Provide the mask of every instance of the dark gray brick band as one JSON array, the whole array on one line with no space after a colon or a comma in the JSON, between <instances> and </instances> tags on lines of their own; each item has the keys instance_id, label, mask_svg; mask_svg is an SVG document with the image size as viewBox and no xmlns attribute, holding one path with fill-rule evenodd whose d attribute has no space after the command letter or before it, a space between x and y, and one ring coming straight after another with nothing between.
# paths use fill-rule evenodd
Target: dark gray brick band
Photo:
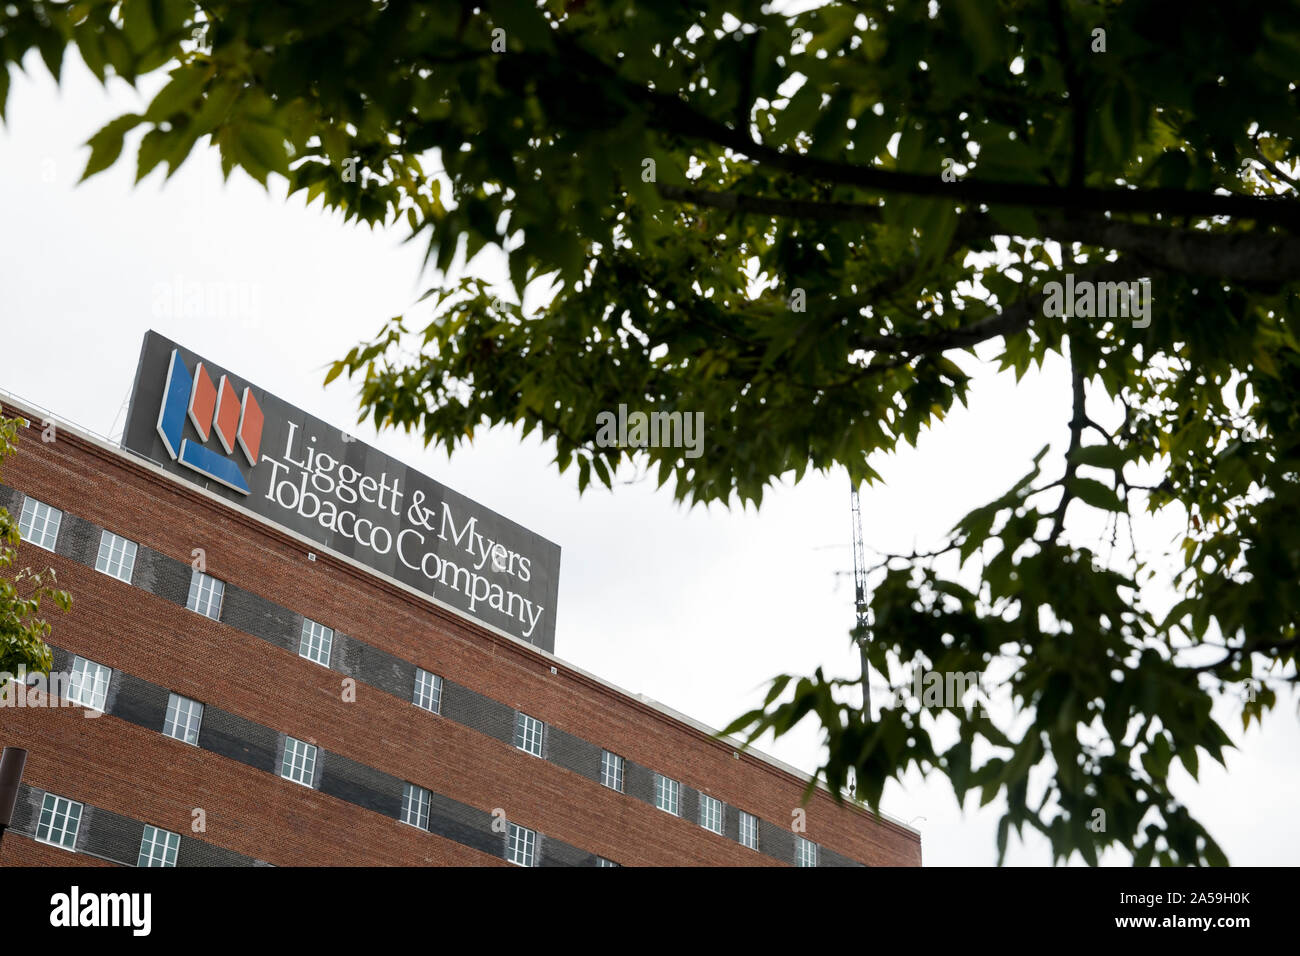
<instances>
[{"instance_id":1,"label":"dark gray brick band","mask_svg":"<svg viewBox=\"0 0 1300 956\"><path fill-rule=\"evenodd\" d=\"M818 847L818 867L830 867L847 868L851 867L864 868L864 864L857 862L823 846Z\"/></svg>"},{"instance_id":2,"label":"dark gray brick band","mask_svg":"<svg viewBox=\"0 0 1300 956\"><path fill-rule=\"evenodd\" d=\"M505 854L500 834L492 830L493 817L491 813L466 805L440 794L431 794L430 818L429 829L434 834L503 859Z\"/></svg>"},{"instance_id":3,"label":"dark gray brick band","mask_svg":"<svg viewBox=\"0 0 1300 956\"><path fill-rule=\"evenodd\" d=\"M548 726L549 750L546 756L554 763L593 781L599 782L602 754L602 749L561 729Z\"/></svg>"},{"instance_id":4,"label":"dark gray brick band","mask_svg":"<svg viewBox=\"0 0 1300 956\"><path fill-rule=\"evenodd\" d=\"M137 550L133 578L134 584L142 589L182 607L186 605L192 573L191 567L141 544Z\"/></svg>"},{"instance_id":5,"label":"dark gray brick band","mask_svg":"<svg viewBox=\"0 0 1300 956\"><path fill-rule=\"evenodd\" d=\"M302 616L250 592L232 585L225 584L221 614L221 621L244 632L260 638L294 654L298 654L302 625ZM188 575L185 581L188 590Z\"/></svg>"},{"instance_id":6,"label":"dark gray brick band","mask_svg":"<svg viewBox=\"0 0 1300 956\"><path fill-rule=\"evenodd\" d=\"M199 735L199 747L267 772L278 773L277 748L280 736L271 729L218 709L205 707Z\"/></svg>"},{"instance_id":7,"label":"dark gray brick band","mask_svg":"<svg viewBox=\"0 0 1300 956\"><path fill-rule=\"evenodd\" d=\"M160 730L164 726L170 694L168 690L120 671L114 671L113 680L118 686L117 698L111 712L119 718L148 729Z\"/></svg>"},{"instance_id":8,"label":"dark gray brick band","mask_svg":"<svg viewBox=\"0 0 1300 956\"><path fill-rule=\"evenodd\" d=\"M790 831L764 820L759 819L758 823L759 835L758 846L761 853L786 861L793 861L795 850L794 834Z\"/></svg>"},{"instance_id":9,"label":"dark gray brick band","mask_svg":"<svg viewBox=\"0 0 1300 956\"><path fill-rule=\"evenodd\" d=\"M22 503L26 497L25 493L0 483L0 507L8 511L16 523L20 519Z\"/></svg>"},{"instance_id":10,"label":"dark gray brick band","mask_svg":"<svg viewBox=\"0 0 1300 956\"><path fill-rule=\"evenodd\" d=\"M79 517L65 513L62 517L56 543L56 553L93 568L96 562L103 529Z\"/></svg>"},{"instance_id":11,"label":"dark gray brick band","mask_svg":"<svg viewBox=\"0 0 1300 956\"><path fill-rule=\"evenodd\" d=\"M513 744L515 720L515 710L451 681L443 681L442 714L448 718L508 744Z\"/></svg>"},{"instance_id":12,"label":"dark gray brick band","mask_svg":"<svg viewBox=\"0 0 1300 956\"><path fill-rule=\"evenodd\" d=\"M634 798L653 805L655 801L655 771L627 759L624 766L624 792Z\"/></svg>"},{"instance_id":13,"label":"dark gray brick band","mask_svg":"<svg viewBox=\"0 0 1300 956\"><path fill-rule=\"evenodd\" d=\"M80 827L84 829L84 837L79 833L78 848L92 854L134 866L138 861L145 824L137 820L88 805L84 805Z\"/></svg>"},{"instance_id":14,"label":"dark gray brick band","mask_svg":"<svg viewBox=\"0 0 1300 956\"><path fill-rule=\"evenodd\" d=\"M339 755L321 751L318 789L322 792L389 817L396 818L400 816L402 802L403 782L396 778Z\"/></svg>"}]
</instances>

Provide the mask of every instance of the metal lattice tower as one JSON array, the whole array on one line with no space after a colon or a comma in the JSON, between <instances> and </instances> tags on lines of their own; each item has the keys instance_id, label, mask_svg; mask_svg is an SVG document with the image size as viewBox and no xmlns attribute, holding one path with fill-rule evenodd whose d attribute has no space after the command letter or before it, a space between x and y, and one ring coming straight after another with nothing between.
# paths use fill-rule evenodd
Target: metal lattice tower
<instances>
[{"instance_id":1,"label":"metal lattice tower","mask_svg":"<svg viewBox=\"0 0 1300 956\"><path fill-rule=\"evenodd\" d=\"M866 649L868 637L869 616L867 600L866 568L859 497L857 486L855 482L851 488L851 505L853 540L854 586L856 620L858 628L858 640L861 662L861 677L863 704L863 710L869 720L872 716L869 681L870 672Z\"/></svg>"}]
</instances>

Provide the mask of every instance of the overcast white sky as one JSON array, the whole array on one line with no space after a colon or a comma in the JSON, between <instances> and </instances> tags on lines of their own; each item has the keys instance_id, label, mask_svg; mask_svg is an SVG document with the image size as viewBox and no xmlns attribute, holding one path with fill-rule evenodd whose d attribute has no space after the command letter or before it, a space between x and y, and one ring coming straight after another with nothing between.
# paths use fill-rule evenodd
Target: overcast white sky
<instances>
[{"instance_id":1,"label":"overcast white sky","mask_svg":"<svg viewBox=\"0 0 1300 956\"><path fill-rule=\"evenodd\" d=\"M406 228L372 232L284 198L282 183L268 193L239 171L223 184L216 152L202 147L165 186L160 169L134 188L134 139L128 139L128 162L76 187L89 151L82 145L105 121L148 102L120 82L105 91L71 54L59 89L34 55L26 76L15 76L0 142L0 324L5 341L0 387L101 434L117 434L144 332L151 327L310 412L350 431L562 546L556 653L569 662L719 728L759 702L768 679L780 672L857 676L857 657L848 640L852 606L848 478L842 471L771 491L760 510L684 509L649 481L576 494L576 474L557 475L550 448L507 429L495 429L450 459L405 436L355 426L355 394L345 382L322 389L323 367L400 312L425 317L412 303L432 282L419 277L423 248L401 244ZM875 463L888 484L862 493L866 544L890 552L929 547L965 512L1008 489L1048 440L1063 450L1070 389L1059 362L1014 384L1010 376L982 375L971 402L913 450ZM1238 865L1300 863L1300 822L1293 810L1300 779L1296 694L1283 694L1265 729L1240 734L1239 706L1226 701L1217 712L1239 744L1224 767L1202 759L1200 784L1177 775L1175 788ZM1000 801L978 811L972 794L963 814L944 778L888 785L883 810L921 830L926 865L984 865L993 863ZM249 308L231 316L188 316L163 292L179 283L242 293ZM810 773L819 761L820 741L807 721L797 732L760 748ZM1009 863L1039 865L1051 862L1045 841L1012 839ZM1098 529L1073 511L1069 530L1077 542L1094 538ZM485 252L472 269L495 280L503 274L498 260ZM1153 543L1169 540L1179 527L1176 520L1145 529Z\"/></svg>"}]
</instances>

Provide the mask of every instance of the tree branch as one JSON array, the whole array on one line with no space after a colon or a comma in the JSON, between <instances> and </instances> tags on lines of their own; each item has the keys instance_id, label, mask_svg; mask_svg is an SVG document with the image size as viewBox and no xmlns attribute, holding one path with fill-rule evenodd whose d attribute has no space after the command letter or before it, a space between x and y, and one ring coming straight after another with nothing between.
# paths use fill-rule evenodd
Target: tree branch
<instances>
[{"instance_id":1,"label":"tree branch","mask_svg":"<svg viewBox=\"0 0 1300 956\"><path fill-rule=\"evenodd\" d=\"M805 179L829 182L884 193L949 198L959 202L1032 207L1094 213L1101 211L1179 215L1203 218L1219 216L1283 224L1300 231L1300 206L1283 198L1189 192L1175 189L1107 189L962 179L946 183L940 174L912 173L822 159L774 148L706 115L674 93L664 93L631 82L568 36L556 35L557 52L567 68L587 72L596 82L617 90L630 101L647 110L651 126L684 137L708 141L762 164Z\"/></svg>"},{"instance_id":2,"label":"tree branch","mask_svg":"<svg viewBox=\"0 0 1300 956\"><path fill-rule=\"evenodd\" d=\"M858 203L762 197L729 191L717 191L662 183L657 186L658 193L665 199L742 214L754 214L775 218L787 218L874 224L882 221L882 210L880 206Z\"/></svg>"},{"instance_id":3,"label":"tree branch","mask_svg":"<svg viewBox=\"0 0 1300 956\"><path fill-rule=\"evenodd\" d=\"M1079 218L1037 218L1040 234L1029 238L1080 243L1132 254L1165 271L1245 282L1278 283L1293 281L1300 273L1300 238L1257 231L1232 233L1168 228L1106 219L1098 216ZM664 198L743 214L873 224L882 222L882 207L872 204L794 199L776 199L733 192L660 184L657 189ZM984 214L964 215L955 237L962 241L1008 234L1008 230Z\"/></svg>"},{"instance_id":4,"label":"tree branch","mask_svg":"<svg viewBox=\"0 0 1300 956\"><path fill-rule=\"evenodd\" d=\"M1035 318L1042 317L1043 292L1038 291L1005 307L1002 311L962 328L937 330L931 333L898 336L884 335L866 335L855 338L853 344L855 348L871 351L902 353L913 355L936 353L955 348L966 348L995 337L1013 335L1027 328ZM1076 281L1131 281L1149 276L1150 272L1140 263L1123 260L1115 262L1107 262L1076 277Z\"/></svg>"},{"instance_id":5,"label":"tree branch","mask_svg":"<svg viewBox=\"0 0 1300 956\"><path fill-rule=\"evenodd\" d=\"M1039 220L1045 233L1057 241L1082 243L1127 253L1169 272L1207 276L1231 281L1269 283L1292 282L1300 275L1300 239L1257 231L1229 233L1174 229L1090 217L1079 219Z\"/></svg>"},{"instance_id":6,"label":"tree branch","mask_svg":"<svg viewBox=\"0 0 1300 956\"><path fill-rule=\"evenodd\" d=\"M1082 444L1082 433L1087 421L1085 406L1085 380L1082 365L1078 359L1074 345L1071 344L1071 368L1073 403L1073 412L1070 424L1070 441L1065 458L1066 464L1065 473L1062 479L1062 497L1054 515L1049 541L1055 543L1063 529L1065 515L1073 496L1070 485L1076 474L1078 465L1074 458Z\"/></svg>"}]
</instances>

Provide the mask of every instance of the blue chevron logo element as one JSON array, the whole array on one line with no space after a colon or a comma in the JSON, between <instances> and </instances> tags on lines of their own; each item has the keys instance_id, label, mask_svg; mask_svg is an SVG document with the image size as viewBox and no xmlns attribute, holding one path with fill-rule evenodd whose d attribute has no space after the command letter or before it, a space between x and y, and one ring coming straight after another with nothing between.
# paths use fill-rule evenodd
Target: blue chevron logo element
<instances>
[{"instance_id":1,"label":"blue chevron logo element","mask_svg":"<svg viewBox=\"0 0 1300 956\"><path fill-rule=\"evenodd\" d=\"M249 483L234 460L183 435L187 418L204 441L214 431L221 437L220 418L213 428L213 418L219 395L201 362L193 375L186 366L178 350L173 349L156 427L171 459L245 496L251 492ZM257 422L256 442L261 440L260 408L253 419ZM223 375L220 392L228 389L233 396L233 389ZM244 409L245 414L251 400L250 393L245 389ZM240 440L245 456L255 459L256 452L250 453ZM243 433L241 414L239 422Z\"/></svg>"}]
</instances>

